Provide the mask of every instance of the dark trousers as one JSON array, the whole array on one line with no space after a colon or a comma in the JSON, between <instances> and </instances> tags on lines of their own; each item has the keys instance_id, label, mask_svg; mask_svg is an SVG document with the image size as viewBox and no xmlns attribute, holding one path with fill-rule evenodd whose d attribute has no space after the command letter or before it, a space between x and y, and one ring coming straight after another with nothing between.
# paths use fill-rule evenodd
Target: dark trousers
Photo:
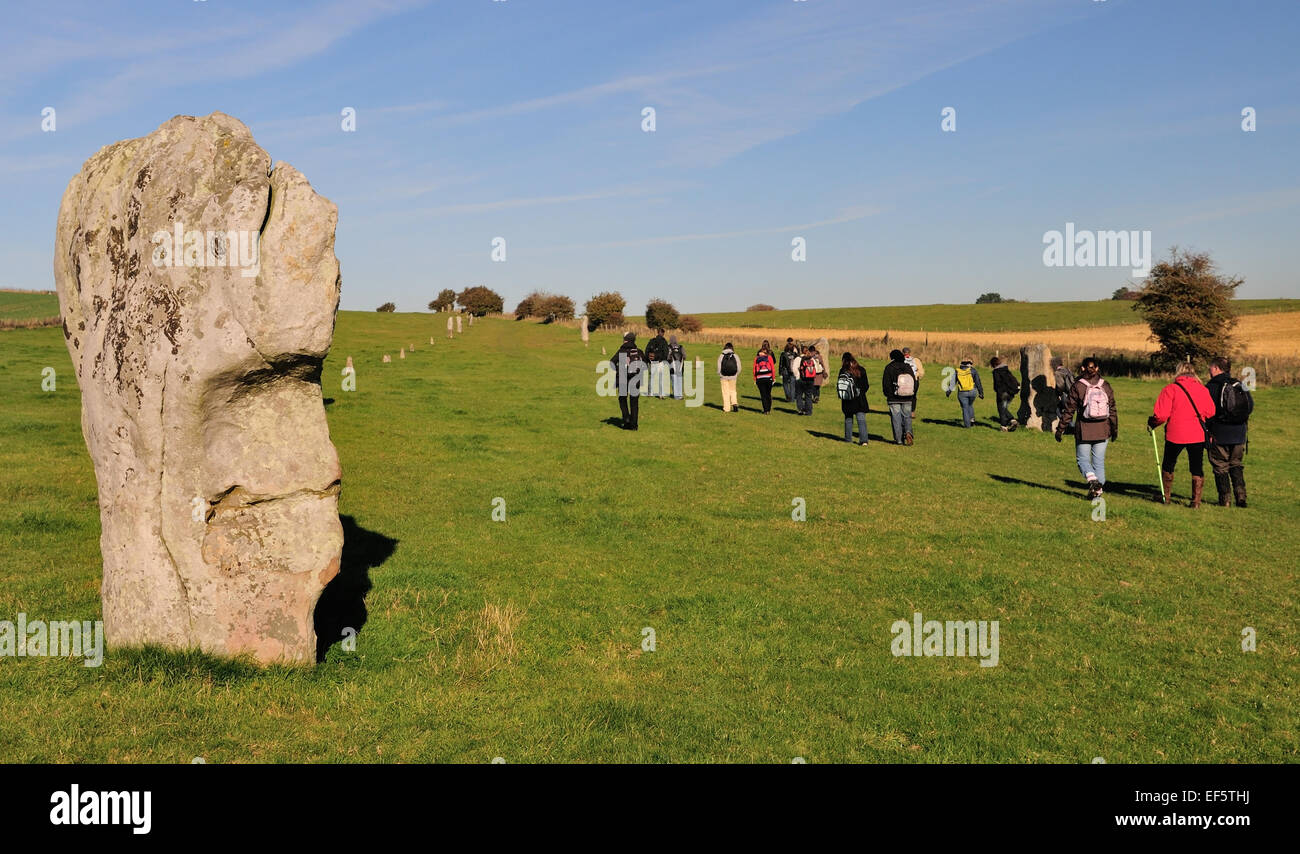
<instances>
[{"instance_id":1,"label":"dark trousers","mask_svg":"<svg viewBox=\"0 0 1300 854\"><path fill-rule=\"evenodd\" d=\"M783 390L787 403L793 403L796 399L796 381L794 375L782 376L782 382Z\"/></svg>"},{"instance_id":2,"label":"dark trousers","mask_svg":"<svg viewBox=\"0 0 1300 854\"><path fill-rule=\"evenodd\" d=\"M772 393L773 381L770 377L765 379L761 378L756 380L756 384L758 388L762 405L762 409L764 413L770 412L772 404Z\"/></svg>"},{"instance_id":3,"label":"dark trousers","mask_svg":"<svg viewBox=\"0 0 1300 854\"><path fill-rule=\"evenodd\" d=\"M803 414L811 415L814 401L813 396L815 386L813 381L800 379L796 385L796 403L798 411Z\"/></svg>"},{"instance_id":4,"label":"dark trousers","mask_svg":"<svg viewBox=\"0 0 1300 854\"><path fill-rule=\"evenodd\" d=\"M1015 396L1004 393L998 393L996 397L1000 424L1005 427L1009 425L1013 418L1009 408L1009 403Z\"/></svg>"},{"instance_id":5,"label":"dark trousers","mask_svg":"<svg viewBox=\"0 0 1300 854\"><path fill-rule=\"evenodd\" d=\"M1187 450L1190 475L1194 477L1204 477L1203 462L1204 442L1185 444L1176 443L1165 440L1164 453L1162 464L1162 470L1170 473L1174 472L1177 459L1183 449Z\"/></svg>"},{"instance_id":6,"label":"dark trousers","mask_svg":"<svg viewBox=\"0 0 1300 854\"><path fill-rule=\"evenodd\" d=\"M639 396L632 395L630 396L619 396L619 401L623 422L625 428L635 429L638 425L639 403Z\"/></svg>"},{"instance_id":7,"label":"dark trousers","mask_svg":"<svg viewBox=\"0 0 1300 854\"><path fill-rule=\"evenodd\" d=\"M1208 455L1213 472L1217 475L1227 475L1231 469L1244 469L1245 443L1228 445L1216 443L1209 446Z\"/></svg>"}]
</instances>

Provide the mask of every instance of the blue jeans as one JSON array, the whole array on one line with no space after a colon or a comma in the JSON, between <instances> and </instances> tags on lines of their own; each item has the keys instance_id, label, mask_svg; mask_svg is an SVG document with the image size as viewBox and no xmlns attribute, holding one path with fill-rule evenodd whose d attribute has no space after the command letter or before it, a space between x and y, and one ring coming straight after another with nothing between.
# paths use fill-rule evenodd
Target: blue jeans
<instances>
[{"instance_id":1,"label":"blue jeans","mask_svg":"<svg viewBox=\"0 0 1300 854\"><path fill-rule=\"evenodd\" d=\"M961 407L962 415L963 427L970 428L975 420L974 404L977 394L975 390L957 392L958 401Z\"/></svg>"},{"instance_id":2,"label":"blue jeans","mask_svg":"<svg viewBox=\"0 0 1300 854\"><path fill-rule=\"evenodd\" d=\"M865 413L858 412L853 415L845 416L844 421L845 442L852 442L853 426L856 417L857 429L860 443L864 445L868 442Z\"/></svg>"},{"instance_id":3,"label":"blue jeans","mask_svg":"<svg viewBox=\"0 0 1300 854\"><path fill-rule=\"evenodd\" d=\"M671 376L672 384L672 393L674 398L679 400L683 398L683 376L680 364L673 372Z\"/></svg>"},{"instance_id":4,"label":"blue jeans","mask_svg":"<svg viewBox=\"0 0 1300 854\"><path fill-rule=\"evenodd\" d=\"M1080 442L1076 444L1076 456L1078 468L1085 479L1091 479L1088 475L1092 475L1102 484L1106 483L1105 472L1105 457L1108 441L1103 440L1099 442Z\"/></svg>"},{"instance_id":5,"label":"blue jeans","mask_svg":"<svg viewBox=\"0 0 1300 854\"><path fill-rule=\"evenodd\" d=\"M812 380L805 380L799 379L796 384L796 405L799 412L808 415L812 415L813 405L813 394L814 384Z\"/></svg>"},{"instance_id":6,"label":"blue jeans","mask_svg":"<svg viewBox=\"0 0 1300 854\"><path fill-rule=\"evenodd\" d=\"M997 402L1000 424L1004 427L1009 426L1012 421L1015 420L1009 408L1009 404L1014 396L1003 393L997 394Z\"/></svg>"},{"instance_id":7,"label":"blue jeans","mask_svg":"<svg viewBox=\"0 0 1300 854\"><path fill-rule=\"evenodd\" d=\"M781 380L784 394L787 403L792 403L796 401L796 390L795 379L793 375L783 376Z\"/></svg>"},{"instance_id":8,"label":"blue jeans","mask_svg":"<svg viewBox=\"0 0 1300 854\"><path fill-rule=\"evenodd\" d=\"M896 403L892 402L888 403L894 440L896 444L902 444L905 434L912 433L912 420L911 401Z\"/></svg>"}]
</instances>

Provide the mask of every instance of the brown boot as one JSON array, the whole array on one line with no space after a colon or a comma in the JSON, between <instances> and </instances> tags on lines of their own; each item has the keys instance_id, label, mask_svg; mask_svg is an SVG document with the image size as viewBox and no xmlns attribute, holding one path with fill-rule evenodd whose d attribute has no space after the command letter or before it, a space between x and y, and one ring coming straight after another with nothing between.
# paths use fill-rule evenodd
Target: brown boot
<instances>
[{"instance_id":1,"label":"brown boot","mask_svg":"<svg viewBox=\"0 0 1300 854\"><path fill-rule=\"evenodd\" d=\"M1230 468L1229 474L1233 488L1235 502L1237 507L1242 508L1246 508L1246 487L1244 479L1244 470L1241 468Z\"/></svg>"},{"instance_id":2,"label":"brown boot","mask_svg":"<svg viewBox=\"0 0 1300 854\"><path fill-rule=\"evenodd\" d=\"M1172 494L1174 475L1172 472L1166 472L1162 470L1161 475L1162 475L1163 493L1162 503L1167 504L1171 503L1172 499Z\"/></svg>"},{"instance_id":3,"label":"brown boot","mask_svg":"<svg viewBox=\"0 0 1300 854\"><path fill-rule=\"evenodd\" d=\"M1224 507L1229 506L1231 501L1232 489L1229 475L1226 473L1220 473L1216 472L1214 475L1216 488L1218 493L1218 505Z\"/></svg>"},{"instance_id":4,"label":"brown boot","mask_svg":"<svg viewBox=\"0 0 1300 854\"><path fill-rule=\"evenodd\" d=\"M1204 476L1192 476L1192 499L1189 507L1195 508L1201 505L1205 480Z\"/></svg>"}]
</instances>

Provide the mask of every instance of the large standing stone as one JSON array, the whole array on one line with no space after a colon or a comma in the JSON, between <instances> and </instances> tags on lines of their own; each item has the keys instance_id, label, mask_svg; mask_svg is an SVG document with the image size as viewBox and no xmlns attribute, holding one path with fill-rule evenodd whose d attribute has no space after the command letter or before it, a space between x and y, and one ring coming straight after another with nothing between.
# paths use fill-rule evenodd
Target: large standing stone
<instances>
[{"instance_id":1,"label":"large standing stone","mask_svg":"<svg viewBox=\"0 0 1300 854\"><path fill-rule=\"evenodd\" d=\"M1054 429L1057 405L1054 376L1051 365L1052 355L1049 347L1043 343L1023 347L1020 352L1021 358L1021 402L1016 419L1028 429L1050 431Z\"/></svg>"},{"instance_id":2,"label":"large standing stone","mask_svg":"<svg viewBox=\"0 0 1300 854\"><path fill-rule=\"evenodd\" d=\"M148 136L106 146L88 160L66 189L57 223L54 270L68 347L82 394L82 428L96 471L102 527L103 615L107 640L116 645L156 644L226 654L252 653L259 661L313 661L317 652L312 613L323 588L339 571L343 534L337 510L341 468L326 423L320 384L321 367L331 343L341 281L334 246L337 210L290 165L272 162L242 123L219 112L206 117L176 116Z\"/></svg>"}]
</instances>

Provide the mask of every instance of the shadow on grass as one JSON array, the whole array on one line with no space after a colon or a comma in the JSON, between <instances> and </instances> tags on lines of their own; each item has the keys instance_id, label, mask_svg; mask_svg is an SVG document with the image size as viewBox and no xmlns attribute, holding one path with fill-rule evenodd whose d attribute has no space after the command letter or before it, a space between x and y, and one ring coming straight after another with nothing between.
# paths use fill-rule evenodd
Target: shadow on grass
<instances>
[{"instance_id":1,"label":"shadow on grass","mask_svg":"<svg viewBox=\"0 0 1300 854\"><path fill-rule=\"evenodd\" d=\"M621 416L612 416L603 420L602 423L608 425L619 427L621 429L623 426L623 420Z\"/></svg>"},{"instance_id":2,"label":"shadow on grass","mask_svg":"<svg viewBox=\"0 0 1300 854\"><path fill-rule=\"evenodd\" d=\"M368 616L364 601L365 594L372 588L368 570L378 567L392 555L399 540L359 527L353 517L344 515L339 517L345 534L339 573L324 589L314 612L314 620L317 637L317 662L324 661L330 646L342 640L344 628L350 628L359 633Z\"/></svg>"},{"instance_id":3,"label":"shadow on grass","mask_svg":"<svg viewBox=\"0 0 1300 854\"><path fill-rule=\"evenodd\" d=\"M743 406L738 403L736 407L737 410L761 413L761 407L751 407ZM704 407L722 411L723 407L719 404L713 403L705 403Z\"/></svg>"},{"instance_id":4,"label":"shadow on grass","mask_svg":"<svg viewBox=\"0 0 1300 854\"><path fill-rule=\"evenodd\" d=\"M1086 498L1086 483L1082 481L1070 480L1062 481L1069 489L991 473L989 477L1003 484L1028 486L1057 492L1076 498ZM1159 488L1149 485L1115 481L1109 481L1103 486L1106 494L1134 497L1155 501L1159 501Z\"/></svg>"},{"instance_id":5,"label":"shadow on grass","mask_svg":"<svg viewBox=\"0 0 1300 854\"><path fill-rule=\"evenodd\" d=\"M839 435L810 429L806 431L808 434L817 438L822 438L844 443L844 439L842 434ZM893 444L892 440L888 440L884 437L870 432L868 432L868 438L869 442L883 442L887 444ZM856 428L854 434L856 437Z\"/></svg>"},{"instance_id":6,"label":"shadow on grass","mask_svg":"<svg viewBox=\"0 0 1300 854\"><path fill-rule=\"evenodd\" d=\"M920 419L921 423L961 428L963 425L961 419L947 419L946 420L927 418ZM999 425L982 421L977 419L972 424L972 428L977 427L984 427L992 430L999 431L1000 429Z\"/></svg>"}]
</instances>

